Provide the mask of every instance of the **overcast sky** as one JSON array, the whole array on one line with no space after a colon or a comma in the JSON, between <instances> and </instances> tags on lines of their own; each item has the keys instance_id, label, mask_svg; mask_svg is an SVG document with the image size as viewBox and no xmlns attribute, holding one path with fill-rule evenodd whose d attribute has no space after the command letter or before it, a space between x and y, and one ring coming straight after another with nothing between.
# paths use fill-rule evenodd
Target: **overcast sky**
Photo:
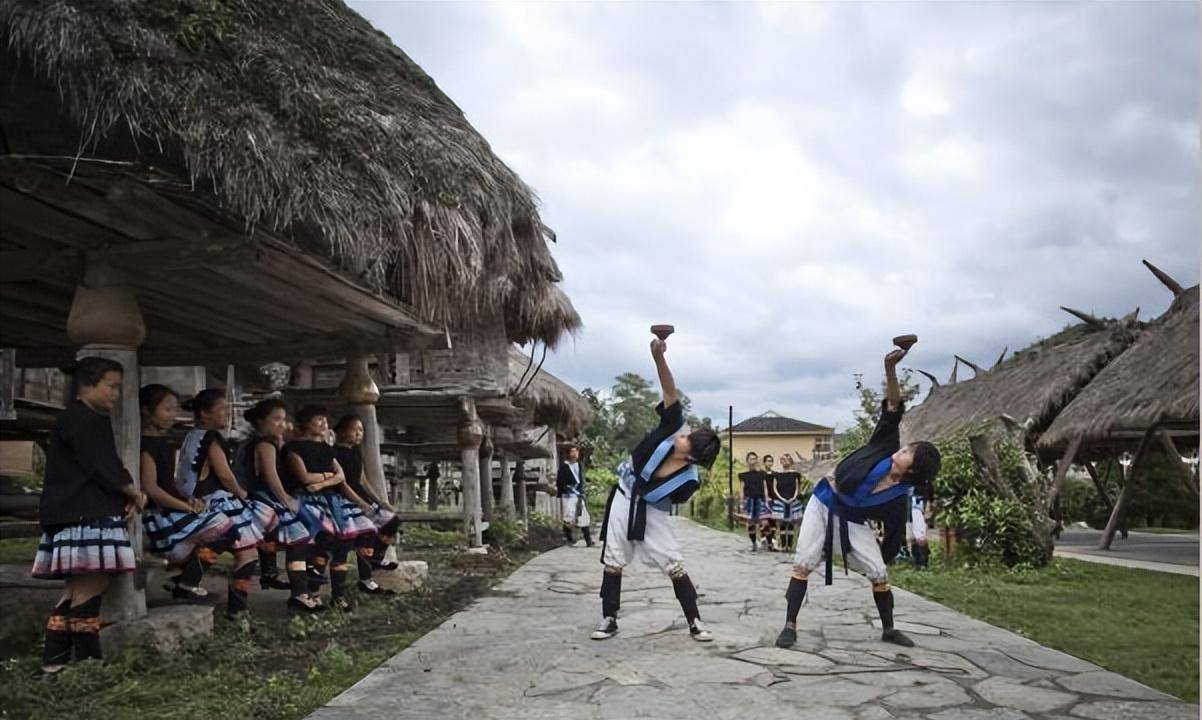
<instances>
[{"instance_id":1,"label":"overcast sky","mask_svg":"<svg viewBox=\"0 0 1202 720\"><path fill-rule=\"evenodd\" d=\"M736 421L770 409L801 419L845 427L856 404L853 373L877 382L893 334L915 331L921 339L904 364L947 377L955 353L989 366L1005 346L1020 348L1070 322L1059 304L1117 317L1139 306L1145 319L1165 310L1171 296L1138 262L1146 257L1187 285L1197 284L1200 264L1199 111L1199 3L612 4L351 3L428 72L504 159L539 193L544 221L559 234L553 250L586 328L547 361L546 367L578 388L608 386L619 372L632 370L653 378L647 327L656 321L676 324L668 355L677 378L700 412L725 422L727 404L734 404Z\"/></svg>"}]
</instances>

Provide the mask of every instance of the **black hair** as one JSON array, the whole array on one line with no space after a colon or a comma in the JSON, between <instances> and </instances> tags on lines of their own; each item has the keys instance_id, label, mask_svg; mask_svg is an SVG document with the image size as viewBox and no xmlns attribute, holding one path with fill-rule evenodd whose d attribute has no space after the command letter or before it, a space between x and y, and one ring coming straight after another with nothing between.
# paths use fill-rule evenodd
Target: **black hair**
<instances>
[{"instance_id":1,"label":"black hair","mask_svg":"<svg viewBox=\"0 0 1202 720\"><path fill-rule=\"evenodd\" d=\"M114 372L120 375L124 376L124 367L118 362L108 358L93 356L86 356L71 363L66 367L62 368L62 372L72 377L69 398L75 398L83 388L94 387L99 384L105 375L110 372Z\"/></svg>"},{"instance_id":2,"label":"black hair","mask_svg":"<svg viewBox=\"0 0 1202 720\"><path fill-rule=\"evenodd\" d=\"M913 451L913 460L906 476L906 481L913 485L925 496L930 498L933 493L933 482L941 467L941 456L939 450L933 443L926 441L919 441L911 444Z\"/></svg>"},{"instance_id":3,"label":"black hair","mask_svg":"<svg viewBox=\"0 0 1202 720\"><path fill-rule=\"evenodd\" d=\"M768 460L775 460L774 456L770 454L766 454L760 457L761 460L766 462Z\"/></svg>"},{"instance_id":4,"label":"black hair","mask_svg":"<svg viewBox=\"0 0 1202 720\"><path fill-rule=\"evenodd\" d=\"M337 422L334 427L335 433L340 435L349 430L353 423L358 422L362 423L362 420L357 414L349 413L342 416Z\"/></svg>"},{"instance_id":5,"label":"black hair","mask_svg":"<svg viewBox=\"0 0 1202 720\"><path fill-rule=\"evenodd\" d=\"M753 451L749 451L745 456L745 460L753 456L759 457L757 453Z\"/></svg>"},{"instance_id":6,"label":"black hair","mask_svg":"<svg viewBox=\"0 0 1202 720\"><path fill-rule=\"evenodd\" d=\"M178 398L178 394L168 386L156 383L152 383L142 387L139 392L139 404L143 412L149 415L168 397L174 397Z\"/></svg>"},{"instance_id":7,"label":"black hair","mask_svg":"<svg viewBox=\"0 0 1202 720\"><path fill-rule=\"evenodd\" d=\"M287 412L287 407L285 403L278 398L265 398L243 412L244 419L257 429L260 422L266 418L277 409L281 409Z\"/></svg>"},{"instance_id":8,"label":"black hair","mask_svg":"<svg viewBox=\"0 0 1202 720\"><path fill-rule=\"evenodd\" d=\"M311 420L317 417L324 416L328 418L328 411L324 406L314 405L305 405L296 412L295 419L297 430L302 430Z\"/></svg>"},{"instance_id":9,"label":"black hair","mask_svg":"<svg viewBox=\"0 0 1202 720\"><path fill-rule=\"evenodd\" d=\"M201 391L191 399L182 403L181 407L186 410L193 412L195 419L199 420L203 412L211 411L219 402L225 398L225 391L213 388L208 388Z\"/></svg>"},{"instance_id":10,"label":"black hair","mask_svg":"<svg viewBox=\"0 0 1202 720\"><path fill-rule=\"evenodd\" d=\"M689 433L688 437L691 447L690 456L695 463L707 469L711 467L715 461L721 448L720 436L712 428L700 428Z\"/></svg>"}]
</instances>

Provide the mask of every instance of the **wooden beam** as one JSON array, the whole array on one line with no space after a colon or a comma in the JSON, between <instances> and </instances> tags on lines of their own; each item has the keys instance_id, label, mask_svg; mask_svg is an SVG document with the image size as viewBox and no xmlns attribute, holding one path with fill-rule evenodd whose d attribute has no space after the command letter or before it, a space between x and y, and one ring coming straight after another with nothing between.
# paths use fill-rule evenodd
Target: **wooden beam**
<instances>
[{"instance_id":1,"label":"wooden beam","mask_svg":"<svg viewBox=\"0 0 1202 720\"><path fill-rule=\"evenodd\" d=\"M991 369L995 369L1003 363L1006 355L1008 351L1008 346L1005 346L1003 350L994 364Z\"/></svg>"},{"instance_id":2,"label":"wooden beam","mask_svg":"<svg viewBox=\"0 0 1202 720\"><path fill-rule=\"evenodd\" d=\"M162 347L144 347L139 354L140 364L151 366L198 365L213 363L245 364L277 361L282 362L294 362L299 359L330 357L338 357L359 352L373 352L394 350L407 344L408 337L400 335L369 337L357 335L332 336L320 336L309 339L297 338L290 342L270 343L255 345L221 345L196 348L166 346Z\"/></svg>"},{"instance_id":3,"label":"wooden beam","mask_svg":"<svg viewBox=\"0 0 1202 720\"><path fill-rule=\"evenodd\" d=\"M249 240L234 238L192 240L170 239L122 243L88 251L71 248L51 247L29 250L0 252L0 282L8 283L38 280L52 273L70 272L73 278L81 278L85 253L106 259L115 267L126 271L137 270L156 273L191 269L210 264L225 265L243 262L253 257L255 249ZM136 284L136 273L129 273L131 284Z\"/></svg>"},{"instance_id":4,"label":"wooden beam","mask_svg":"<svg viewBox=\"0 0 1202 720\"><path fill-rule=\"evenodd\" d=\"M0 184L0 207L4 208L0 215L0 227L12 226L38 236L47 237L53 244L85 249L97 248L107 244L119 244L132 239L115 233L110 229L63 211L34 197Z\"/></svg>"},{"instance_id":5,"label":"wooden beam","mask_svg":"<svg viewBox=\"0 0 1202 720\"><path fill-rule=\"evenodd\" d=\"M1081 434L1077 434L1072 437L1064 454L1057 464L1054 485L1057 495L1059 495L1062 490L1067 473L1081 445L1083 437Z\"/></svg>"},{"instance_id":6,"label":"wooden beam","mask_svg":"<svg viewBox=\"0 0 1202 720\"><path fill-rule=\"evenodd\" d=\"M1157 439L1170 463L1173 467L1184 487L1197 499L1199 498L1199 489L1194 483L1193 472L1187 463L1185 463L1172 438L1163 428L1159 428L1156 433Z\"/></svg>"},{"instance_id":7,"label":"wooden beam","mask_svg":"<svg viewBox=\"0 0 1202 720\"><path fill-rule=\"evenodd\" d=\"M1113 502L1107 493L1095 466L1092 461L1087 461L1082 463L1090 477L1094 485L1100 499L1106 508L1108 513L1113 510Z\"/></svg>"},{"instance_id":8,"label":"wooden beam","mask_svg":"<svg viewBox=\"0 0 1202 720\"><path fill-rule=\"evenodd\" d=\"M940 387L940 383L934 375L924 370L918 369L917 372L924 376L931 382L932 388Z\"/></svg>"},{"instance_id":9,"label":"wooden beam","mask_svg":"<svg viewBox=\"0 0 1202 720\"><path fill-rule=\"evenodd\" d=\"M974 373L974 376L986 372L983 368L955 354L955 359L959 362L964 364L972 369Z\"/></svg>"},{"instance_id":10,"label":"wooden beam","mask_svg":"<svg viewBox=\"0 0 1202 720\"><path fill-rule=\"evenodd\" d=\"M1115 504L1098 546L1102 550L1109 550L1113 540L1114 535L1118 528L1134 490L1136 474L1150 445L1151 438L1155 434L1156 428L1152 427L1145 432L1133 458L1125 473L1123 487Z\"/></svg>"},{"instance_id":11,"label":"wooden beam","mask_svg":"<svg viewBox=\"0 0 1202 720\"><path fill-rule=\"evenodd\" d=\"M1175 297L1182 295L1186 291L1183 287L1169 275L1145 259L1141 261L1153 274L1160 281L1173 293Z\"/></svg>"},{"instance_id":12,"label":"wooden beam","mask_svg":"<svg viewBox=\"0 0 1202 720\"><path fill-rule=\"evenodd\" d=\"M1106 327L1105 322L1091 314L1061 305L1060 309L1078 318L1088 325L1097 329L1102 329Z\"/></svg>"}]
</instances>

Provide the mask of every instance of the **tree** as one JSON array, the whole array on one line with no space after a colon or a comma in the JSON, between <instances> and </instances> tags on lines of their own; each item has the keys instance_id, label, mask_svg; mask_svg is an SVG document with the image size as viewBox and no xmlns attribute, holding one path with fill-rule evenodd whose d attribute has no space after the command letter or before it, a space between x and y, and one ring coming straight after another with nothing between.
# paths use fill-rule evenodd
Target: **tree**
<instances>
[{"instance_id":1,"label":"tree","mask_svg":"<svg viewBox=\"0 0 1202 720\"><path fill-rule=\"evenodd\" d=\"M840 458L845 457L856 449L866 444L880 416L882 401L885 395L885 381L882 379L879 391L857 382L857 387L860 397L860 408L855 412L852 425L843 435L838 451ZM903 401L907 406L917 397L920 389L910 369L901 369L898 379Z\"/></svg>"}]
</instances>

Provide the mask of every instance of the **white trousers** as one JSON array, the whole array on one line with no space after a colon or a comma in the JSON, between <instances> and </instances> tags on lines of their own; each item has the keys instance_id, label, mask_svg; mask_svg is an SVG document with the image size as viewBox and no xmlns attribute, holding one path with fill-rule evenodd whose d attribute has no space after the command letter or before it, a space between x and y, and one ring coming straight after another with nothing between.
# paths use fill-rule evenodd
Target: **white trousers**
<instances>
[{"instance_id":1,"label":"white trousers","mask_svg":"<svg viewBox=\"0 0 1202 720\"><path fill-rule=\"evenodd\" d=\"M626 539L630 500L619 491L614 496L610 510L602 561L607 566L623 568L636 558L645 566L656 568L666 573L681 566L683 556L671 526L668 513L648 505L646 509L646 523L643 541L631 541Z\"/></svg>"},{"instance_id":2,"label":"white trousers","mask_svg":"<svg viewBox=\"0 0 1202 720\"><path fill-rule=\"evenodd\" d=\"M915 507L911 507L911 530L912 536L915 541L924 542L927 538L927 524L922 509Z\"/></svg>"},{"instance_id":3,"label":"white trousers","mask_svg":"<svg viewBox=\"0 0 1202 720\"><path fill-rule=\"evenodd\" d=\"M823 553L827 523L828 509L818 498L812 496L806 505L798 538L793 562L795 566L811 573L824 568ZM887 582L887 570L875 534L868 524L847 523L850 546L847 550L849 569L864 575L874 583ZM834 529L832 551L837 557L841 551L841 541L837 525ZM836 516L835 523L840 522Z\"/></svg>"},{"instance_id":4,"label":"white trousers","mask_svg":"<svg viewBox=\"0 0 1202 720\"><path fill-rule=\"evenodd\" d=\"M591 524L591 519L586 506L580 505L580 516L576 517L577 506L581 504L581 497L572 495L570 496L560 496L560 503L561 513L563 525L574 525L578 527L589 527Z\"/></svg>"}]
</instances>

